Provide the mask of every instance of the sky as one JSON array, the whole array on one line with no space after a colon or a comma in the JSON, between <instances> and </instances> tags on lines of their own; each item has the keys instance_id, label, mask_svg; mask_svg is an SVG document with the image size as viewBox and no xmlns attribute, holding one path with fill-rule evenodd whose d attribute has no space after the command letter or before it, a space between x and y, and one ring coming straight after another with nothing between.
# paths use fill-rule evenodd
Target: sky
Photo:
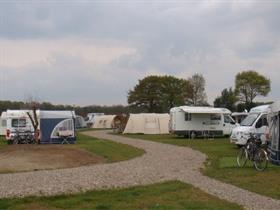
<instances>
[{"instance_id":1,"label":"sky","mask_svg":"<svg viewBox=\"0 0 280 210\"><path fill-rule=\"evenodd\" d=\"M234 87L235 75L239 72L253 69L271 80L271 91L267 97L259 97L258 101L280 100L280 73L279 69L280 55L280 1L275 0L259 1L221 1L187 1L165 0L157 1L137 0L101 1L48 0L34 1L28 0L16 1L0 0L0 100L25 100L31 96L41 101L47 101L55 104L86 105L104 105L127 104L127 92L137 84L138 80L150 75L172 75L176 77L187 79L196 73L202 74L206 80L207 101L211 104L224 88Z\"/></svg>"}]
</instances>

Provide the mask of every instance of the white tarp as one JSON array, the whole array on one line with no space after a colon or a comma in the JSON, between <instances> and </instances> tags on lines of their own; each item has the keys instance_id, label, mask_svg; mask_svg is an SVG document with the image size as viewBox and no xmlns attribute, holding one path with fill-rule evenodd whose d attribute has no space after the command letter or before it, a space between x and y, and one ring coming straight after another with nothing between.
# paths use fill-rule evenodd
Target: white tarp
<instances>
[{"instance_id":1,"label":"white tarp","mask_svg":"<svg viewBox=\"0 0 280 210\"><path fill-rule=\"evenodd\" d=\"M169 132L169 118L170 120L169 114L163 114L147 113L143 113L141 114L130 114L130 116L124 131L123 133L125 134L132 133L153 134L168 134Z\"/></svg>"},{"instance_id":2,"label":"white tarp","mask_svg":"<svg viewBox=\"0 0 280 210\"><path fill-rule=\"evenodd\" d=\"M100 115L102 116L97 116L95 117L95 121L93 125L92 124L92 128L101 129L109 129L114 127L114 120L117 115Z\"/></svg>"}]
</instances>

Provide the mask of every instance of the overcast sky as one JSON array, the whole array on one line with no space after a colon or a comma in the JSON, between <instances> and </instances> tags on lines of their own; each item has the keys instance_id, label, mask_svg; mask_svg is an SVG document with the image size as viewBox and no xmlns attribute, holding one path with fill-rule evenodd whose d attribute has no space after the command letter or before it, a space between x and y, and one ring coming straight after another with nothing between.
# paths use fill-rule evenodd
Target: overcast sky
<instances>
[{"instance_id":1,"label":"overcast sky","mask_svg":"<svg viewBox=\"0 0 280 210\"><path fill-rule=\"evenodd\" d=\"M102 105L127 104L127 93L139 80L149 75L171 75L186 79L195 73L202 73L206 80L206 88L208 100L211 104L223 88L234 87L234 79L236 74L241 71L253 69L269 78L272 83L272 90L268 97L258 100L280 100L280 1L217 1L142 1L131 0L123 1L56 1L52 0L38 1L10 1L0 0L0 100L24 100L31 95L43 101L48 101L52 103L84 105L97 104Z\"/></svg>"}]
</instances>

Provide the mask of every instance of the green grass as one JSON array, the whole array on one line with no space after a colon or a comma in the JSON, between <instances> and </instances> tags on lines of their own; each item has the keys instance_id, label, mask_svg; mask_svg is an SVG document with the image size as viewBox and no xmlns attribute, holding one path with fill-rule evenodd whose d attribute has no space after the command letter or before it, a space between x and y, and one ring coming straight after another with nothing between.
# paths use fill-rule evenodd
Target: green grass
<instances>
[{"instance_id":1,"label":"green grass","mask_svg":"<svg viewBox=\"0 0 280 210\"><path fill-rule=\"evenodd\" d=\"M126 160L142 155L145 151L128 145L114 142L109 140L105 140L99 139L85 135L81 133L77 133L77 141L75 145L70 145L72 146L82 148L88 150L88 151L105 158L107 162L114 162Z\"/></svg>"},{"instance_id":2,"label":"green grass","mask_svg":"<svg viewBox=\"0 0 280 210\"><path fill-rule=\"evenodd\" d=\"M164 143L172 144L180 146L187 146L200 151L204 153L208 156L203 173L208 176L237 186L257 193L275 198L280 200L280 166L277 166L269 164L268 168L263 172L257 172L253 167L251 163L247 164L244 168L238 168L236 162L236 157L239 149L234 145L229 143L229 138L218 138L213 140L199 139L190 140L172 135L128 135L128 137L137 138L159 142Z\"/></svg>"},{"instance_id":3,"label":"green grass","mask_svg":"<svg viewBox=\"0 0 280 210\"><path fill-rule=\"evenodd\" d=\"M230 203L224 200L222 200L203 192L196 188L178 181L172 181L154 185L134 187L126 189L122 189L99 191L93 191L80 194L48 197L30 197L19 199L4 199L0 200L0 210L20 210L24 209L33 210L38 209L43 210L52 209L56 210L65 209L75 210L80 209L111 210L131 210L136 209L149 210L147 209L155 210L196 209L215 210L230 209L232 210L243 209L236 204Z\"/></svg>"},{"instance_id":4,"label":"green grass","mask_svg":"<svg viewBox=\"0 0 280 210\"><path fill-rule=\"evenodd\" d=\"M0 136L0 149L5 147L7 144L4 136Z\"/></svg>"}]
</instances>

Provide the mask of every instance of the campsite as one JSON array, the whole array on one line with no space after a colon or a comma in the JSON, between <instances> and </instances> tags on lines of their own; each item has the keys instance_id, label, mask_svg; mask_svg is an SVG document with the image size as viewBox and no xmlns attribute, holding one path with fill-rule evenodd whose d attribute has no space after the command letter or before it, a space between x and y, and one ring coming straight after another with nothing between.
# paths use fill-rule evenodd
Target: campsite
<instances>
[{"instance_id":1,"label":"campsite","mask_svg":"<svg viewBox=\"0 0 280 210\"><path fill-rule=\"evenodd\" d=\"M274 0L129 0L35 0L0 0L0 210L193 210L280 210L280 73L279 69L280 53L280 1Z\"/></svg>"}]
</instances>

